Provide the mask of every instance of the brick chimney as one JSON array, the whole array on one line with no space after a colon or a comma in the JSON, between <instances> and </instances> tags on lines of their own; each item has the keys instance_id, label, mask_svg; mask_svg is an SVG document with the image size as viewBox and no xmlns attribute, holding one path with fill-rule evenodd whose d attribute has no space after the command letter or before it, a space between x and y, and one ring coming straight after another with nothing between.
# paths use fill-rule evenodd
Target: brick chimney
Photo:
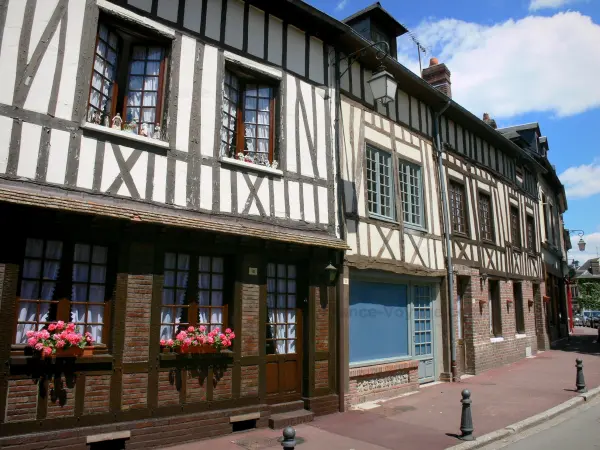
<instances>
[{"instance_id":1,"label":"brick chimney","mask_svg":"<svg viewBox=\"0 0 600 450\"><path fill-rule=\"evenodd\" d=\"M494 129L497 129L497 125L495 119L490 118L489 114L488 113L484 113L483 115L483 119L482 119L486 124L490 126Z\"/></svg>"},{"instance_id":2,"label":"brick chimney","mask_svg":"<svg viewBox=\"0 0 600 450\"><path fill-rule=\"evenodd\" d=\"M433 57L430 61L429 67L425 68L422 72L422 78L432 86L443 93L450 98L452 98L451 87L451 73L445 64L439 62L437 58Z\"/></svg>"}]
</instances>

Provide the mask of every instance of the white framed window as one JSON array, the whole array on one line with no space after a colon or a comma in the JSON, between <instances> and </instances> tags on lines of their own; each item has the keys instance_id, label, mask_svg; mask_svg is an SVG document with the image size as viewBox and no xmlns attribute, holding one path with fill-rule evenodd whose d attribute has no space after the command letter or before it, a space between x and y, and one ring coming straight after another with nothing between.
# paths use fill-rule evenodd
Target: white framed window
<instances>
[{"instance_id":1,"label":"white framed window","mask_svg":"<svg viewBox=\"0 0 600 450\"><path fill-rule=\"evenodd\" d=\"M403 216L404 223L416 226L416 227L425 228L424 202L422 174L421 167L403 161L399 161L399 175L401 194L402 198Z\"/></svg>"},{"instance_id":2,"label":"white framed window","mask_svg":"<svg viewBox=\"0 0 600 450\"><path fill-rule=\"evenodd\" d=\"M371 215L383 217L394 220L393 187L391 173L391 155L388 153L367 145L366 150L367 178L368 210Z\"/></svg>"}]
</instances>

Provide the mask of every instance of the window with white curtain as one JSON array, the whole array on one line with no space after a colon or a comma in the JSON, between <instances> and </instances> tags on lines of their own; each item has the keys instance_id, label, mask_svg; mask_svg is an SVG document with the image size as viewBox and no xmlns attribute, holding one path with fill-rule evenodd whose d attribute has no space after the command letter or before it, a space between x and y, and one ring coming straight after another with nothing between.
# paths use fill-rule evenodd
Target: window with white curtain
<instances>
[{"instance_id":1,"label":"window with white curtain","mask_svg":"<svg viewBox=\"0 0 600 450\"><path fill-rule=\"evenodd\" d=\"M161 326L160 339L173 339L180 329L192 325L205 325L208 331L217 328L223 328L226 321L224 299L224 273L225 265L223 257L195 256L182 253L167 252L164 259L164 276L161 312ZM194 285L198 286L196 290L191 289ZM197 317L193 317L196 313L197 307Z\"/></svg>"},{"instance_id":2,"label":"window with white curtain","mask_svg":"<svg viewBox=\"0 0 600 450\"><path fill-rule=\"evenodd\" d=\"M153 37L143 38L136 32L129 31L121 23L104 20L99 23L88 103L87 121L90 122L150 137L155 137L155 130L160 135L160 130L156 130L156 126L161 126L163 105L165 104L163 96L165 83L167 46ZM120 119L114 120L118 114Z\"/></svg>"},{"instance_id":3,"label":"window with white curtain","mask_svg":"<svg viewBox=\"0 0 600 450\"><path fill-rule=\"evenodd\" d=\"M61 241L30 238L26 240L21 277L15 343L20 344L26 343L26 333L30 330L40 330L49 323L59 320L76 323L79 333L90 332L96 344L103 343L103 326L105 322L105 303L110 294L107 290L108 247L79 243L66 243ZM58 303L66 300L70 305L65 317L58 317ZM64 285L63 292L58 292L59 276Z\"/></svg>"},{"instance_id":4,"label":"window with white curtain","mask_svg":"<svg viewBox=\"0 0 600 450\"><path fill-rule=\"evenodd\" d=\"M267 354L285 354L296 353L297 338L296 329L297 320L296 316L297 294L296 280L297 276L296 265L291 265L268 263L267 268L267 321L266 340Z\"/></svg>"}]
</instances>

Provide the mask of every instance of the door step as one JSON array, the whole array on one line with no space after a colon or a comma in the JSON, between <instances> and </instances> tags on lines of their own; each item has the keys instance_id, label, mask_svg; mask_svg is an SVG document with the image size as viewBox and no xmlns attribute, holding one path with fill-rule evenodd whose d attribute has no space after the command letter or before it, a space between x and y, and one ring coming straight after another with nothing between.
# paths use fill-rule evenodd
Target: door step
<instances>
[{"instance_id":1,"label":"door step","mask_svg":"<svg viewBox=\"0 0 600 450\"><path fill-rule=\"evenodd\" d=\"M272 414L269 419L269 427L272 429L279 429L284 428L288 426L293 426L304 423L312 422L314 418L314 413L307 410L302 409L276 414Z\"/></svg>"},{"instance_id":2,"label":"door step","mask_svg":"<svg viewBox=\"0 0 600 450\"><path fill-rule=\"evenodd\" d=\"M300 410L304 409L304 400L297 400L295 401L287 402L283 403L279 403L270 405L271 415L289 412L292 411Z\"/></svg>"}]
</instances>

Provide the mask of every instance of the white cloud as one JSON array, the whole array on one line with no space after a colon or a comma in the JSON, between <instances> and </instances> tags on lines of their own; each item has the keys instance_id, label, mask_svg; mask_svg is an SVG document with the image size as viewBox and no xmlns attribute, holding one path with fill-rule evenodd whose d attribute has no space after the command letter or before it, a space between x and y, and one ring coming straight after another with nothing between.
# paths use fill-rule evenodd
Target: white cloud
<instances>
[{"instance_id":1,"label":"white cloud","mask_svg":"<svg viewBox=\"0 0 600 450\"><path fill-rule=\"evenodd\" d=\"M535 11L545 9L557 9L566 5L574 2L576 0L531 0L529 7L529 11Z\"/></svg>"},{"instance_id":2,"label":"white cloud","mask_svg":"<svg viewBox=\"0 0 600 450\"><path fill-rule=\"evenodd\" d=\"M529 16L519 20L511 20L489 26L452 19L444 19L437 21L425 21L414 30L422 44L431 49L428 56L437 56L441 62L445 62L452 74L452 90L454 99L478 116L487 111L495 118L506 118L525 113L546 111L561 116L573 115L600 106L600 89L593 88L598 85L597 76L600 71L600 53L597 48L600 37L600 25L594 23L591 18L576 12L562 12L550 17ZM399 60L412 70L418 72L414 43L406 36L399 39Z\"/></svg>"},{"instance_id":3,"label":"white cloud","mask_svg":"<svg viewBox=\"0 0 600 450\"><path fill-rule=\"evenodd\" d=\"M342 11L346 6L348 2L348 0L342 0L338 2L335 9L337 10L335 11Z\"/></svg>"},{"instance_id":4,"label":"white cloud","mask_svg":"<svg viewBox=\"0 0 600 450\"><path fill-rule=\"evenodd\" d=\"M594 161L590 164L585 164L568 168L563 173L558 176L565 187L567 198L586 198L600 193L600 161Z\"/></svg>"},{"instance_id":5,"label":"white cloud","mask_svg":"<svg viewBox=\"0 0 600 450\"><path fill-rule=\"evenodd\" d=\"M574 259L579 262L579 265L583 265L588 259L597 258L600 251L600 232L594 232L583 236L583 238L586 243L586 248L584 252L579 251L578 244L580 237L577 235L571 236L572 249L568 253L568 263L571 264Z\"/></svg>"}]
</instances>

